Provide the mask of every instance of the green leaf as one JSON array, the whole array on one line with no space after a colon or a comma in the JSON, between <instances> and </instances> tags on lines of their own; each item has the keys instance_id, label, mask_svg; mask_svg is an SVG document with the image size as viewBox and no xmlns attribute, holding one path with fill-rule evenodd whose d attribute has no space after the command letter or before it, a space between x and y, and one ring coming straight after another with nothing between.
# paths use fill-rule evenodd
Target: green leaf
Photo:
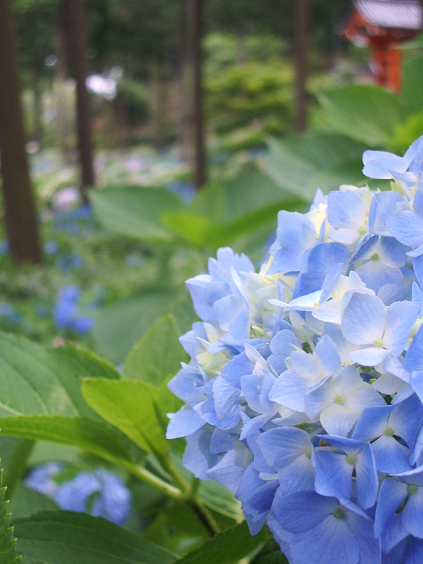
<instances>
[{"instance_id":1,"label":"green leaf","mask_svg":"<svg viewBox=\"0 0 423 564\"><path fill-rule=\"evenodd\" d=\"M88 350L72 344L67 344L52 350L50 354L59 359L67 359L69 366L74 366L74 374L80 378L97 378L120 379L120 375L115 366L105 359Z\"/></svg>"},{"instance_id":2,"label":"green leaf","mask_svg":"<svg viewBox=\"0 0 423 564\"><path fill-rule=\"evenodd\" d=\"M256 557L252 560L251 564L289 564L288 560L284 554L281 551L279 546L275 540L271 539L265 543L264 547Z\"/></svg>"},{"instance_id":3,"label":"green leaf","mask_svg":"<svg viewBox=\"0 0 423 564\"><path fill-rule=\"evenodd\" d=\"M116 233L151 243L172 243L175 237L161 222L161 213L168 211L174 211L183 207L180 198L176 195L163 188L135 186L127 186L125 187L111 187L100 190L92 190L89 195L97 219L108 229Z\"/></svg>"},{"instance_id":4,"label":"green leaf","mask_svg":"<svg viewBox=\"0 0 423 564\"><path fill-rule=\"evenodd\" d=\"M86 377L90 375L80 367L76 366L75 359L84 357L84 352L76 353L71 360L61 349L45 349L34 343L21 337L0 333L0 427L2 427L2 418L24 415L57 415L73 417L85 417L99 420L98 416L90 409L81 395L80 384L77 378L78 374Z\"/></svg>"},{"instance_id":5,"label":"green leaf","mask_svg":"<svg viewBox=\"0 0 423 564\"><path fill-rule=\"evenodd\" d=\"M34 415L28 416L7 417L0 419L1 431L3 435L26 439L51 441L66 445L78 447L112 462L121 463L130 460L129 446L124 438L117 430L103 422L81 417Z\"/></svg>"},{"instance_id":6,"label":"green leaf","mask_svg":"<svg viewBox=\"0 0 423 564\"><path fill-rule=\"evenodd\" d=\"M107 421L118 428L140 447L148 452L160 455L166 454L169 449L169 444L166 440L158 413L157 405L160 397L160 392L152 385L146 382L127 380L114 381L93 379L95 380L83 380L82 385L83 395L90 406L94 409Z\"/></svg>"},{"instance_id":7,"label":"green leaf","mask_svg":"<svg viewBox=\"0 0 423 564\"><path fill-rule=\"evenodd\" d=\"M241 511L241 503L235 498L234 494L220 484L212 480L210 481L204 481L200 483L198 494L199 499L209 508L230 518L237 521L242 514Z\"/></svg>"},{"instance_id":8,"label":"green leaf","mask_svg":"<svg viewBox=\"0 0 423 564\"><path fill-rule=\"evenodd\" d=\"M18 549L22 553L25 564L76 564L171 564L177 560L177 556L166 550L124 530L106 520L79 513L61 511L59 512L43 512L37 515L17 520L14 524L18 542Z\"/></svg>"},{"instance_id":9,"label":"green leaf","mask_svg":"<svg viewBox=\"0 0 423 564\"><path fill-rule=\"evenodd\" d=\"M182 240L191 245L201 248L207 247L207 233L212 224L207 218L187 212L168 212L162 214L162 222Z\"/></svg>"},{"instance_id":10,"label":"green leaf","mask_svg":"<svg viewBox=\"0 0 423 564\"><path fill-rule=\"evenodd\" d=\"M393 134L394 125L401 122L404 117L404 109L398 97L379 87L367 85L355 85L323 92L319 98L324 111L324 115L332 129L371 146L385 146L389 141L389 137Z\"/></svg>"},{"instance_id":11,"label":"green leaf","mask_svg":"<svg viewBox=\"0 0 423 564\"><path fill-rule=\"evenodd\" d=\"M154 323L137 344L133 348L125 361L124 368L124 378L134 380L149 382L158 388L165 380L179 372L181 361L187 361L187 356L179 341L180 332L176 323L172 316L165 316L155 321Z\"/></svg>"},{"instance_id":12,"label":"green leaf","mask_svg":"<svg viewBox=\"0 0 423 564\"><path fill-rule=\"evenodd\" d=\"M2 483L2 471L0 471L0 560L1 564L20 564L21 560L21 557L16 555L16 539L14 536L14 527L10 527L10 522L11 516L9 512L9 501L4 501L6 488Z\"/></svg>"},{"instance_id":13,"label":"green leaf","mask_svg":"<svg viewBox=\"0 0 423 564\"><path fill-rule=\"evenodd\" d=\"M331 190L338 189L340 184L356 184L364 181L364 177L361 172L362 166L362 153L366 149L365 145L341 135L333 134L310 134L280 141L272 138L268 142L270 151L269 160L269 172L274 180L297 197L301 197L305 201L312 201L318 187L325 193Z\"/></svg>"},{"instance_id":14,"label":"green leaf","mask_svg":"<svg viewBox=\"0 0 423 564\"><path fill-rule=\"evenodd\" d=\"M141 295L121 300L98 310L95 315L94 338L98 348L113 364L118 365L122 363L133 346L149 328L155 320L164 315L171 313L177 302L178 296L175 292L155 291L147 291Z\"/></svg>"},{"instance_id":15,"label":"green leaf","mask_svg":"<svg viewBox=\"0 0 423 564\"><path fill-rule=\"evenodd\" d=\"M421 112L423 107L423 53L420 53L415 56L406 59L403 66L402 89L401 97L407 112L414 113Z\"/></svg>"},{"instance_id":16,"label":"green leaf","mask_svg":"<svg viewBox=\"0 0 423 564\"><path fill-rule=\"evenodd\" d=\"M251 536L246 521L234 527L217 535L178 561L178 564L231 564L237 562L249 554L268 538L269 534L266 529L262 529L262 531L255 536Z\"/></svg>"},{"instance_id":17,"label":"green leaf","mask_svg":"<svg viewBox=\"0 0 423 564\"><path fill-rule=\"evenodd\" d=\"M227 214L225 218L225 222L231 222L242 217L246 217L257 210L267 208L273 204L284 205L292 199L292 194L284 188L271 177L258 170L246 170L240 172L237 176L223 183L227 204ZM287 209L283 207L279 209Z\"/></svg>"},{"instance_id":18,"label":"green leaf","mask_svg":"<svg viewBox=\"0 0 423 564\"><path fill-rule=\"evenodd\" d=\"M193 200L185 208L186 212L195 216L201 216L213 222L218 222L223 219L226 212L227 207L225 190L221 184L210 184L197 192Z\"/></svg>"},{"instance_id":19,"label":"green leaf","mask_svg":"<svg viewBox=\"0 0 423 564\"><path fill-rule=\"evenodd\" d=\"M21 483L18 487L11 502L11 509L13 516L13 520L31 515L37 512L47 510L53 511L59 509L59 507L52 499L33 489L28 487Z\"/></svg>"}]
</instances>

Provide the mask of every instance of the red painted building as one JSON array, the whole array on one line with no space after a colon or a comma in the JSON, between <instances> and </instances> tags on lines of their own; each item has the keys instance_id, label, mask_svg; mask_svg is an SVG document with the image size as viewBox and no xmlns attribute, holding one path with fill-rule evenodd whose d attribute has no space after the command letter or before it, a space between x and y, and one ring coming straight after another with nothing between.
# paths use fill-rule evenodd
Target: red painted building
<instances>
[{"instance_id":1,"label":"red painted building","mask_svg":"<svg viewBox=\"0 0 423 564\"><path fill-rule=\"evenodd\" d=\"M372 70L375 76L375 80L378 85L386 87L398 93L401 86L401 76L402 50L397 48L402 43L409 40L421 32L423 20L422 16L423 10L419 0L352 0L350 12L343 24L339 28L338 32L343 39L352 41L361 46L369 46L372 53Z\"/></svg>"}]
</instances>

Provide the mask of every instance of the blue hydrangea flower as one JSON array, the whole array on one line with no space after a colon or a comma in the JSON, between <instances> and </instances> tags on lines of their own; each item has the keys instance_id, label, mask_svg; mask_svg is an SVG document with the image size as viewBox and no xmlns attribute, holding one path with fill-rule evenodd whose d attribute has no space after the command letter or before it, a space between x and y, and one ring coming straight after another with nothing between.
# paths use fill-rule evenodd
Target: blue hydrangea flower
<instances>
[{"instance_id":1,"label":"blue hydrangea flower","mask_svg":"<svg viewBox=\"0 0 423 564\"><path fill-rule=\"evenodd\" d=\"M419 564L423 557L423 419L423 172L423 136L401 157L378 151L367 151L363 157L364 173L375 179L393 179L390 192L345 186L325 196L319 190L308 214L279 212L276 237L266 261L256 273L249 259L226 248L209 261L209 272L186 281L200 320L180 341L191 359L169 383L169 388L186 404L175 414L169 414L168 438L186 437L187 445L182 463L200 479L214 479L232 491L240 501L252 535L266 522L291 564Z\"/></svg>"}]
</instances>

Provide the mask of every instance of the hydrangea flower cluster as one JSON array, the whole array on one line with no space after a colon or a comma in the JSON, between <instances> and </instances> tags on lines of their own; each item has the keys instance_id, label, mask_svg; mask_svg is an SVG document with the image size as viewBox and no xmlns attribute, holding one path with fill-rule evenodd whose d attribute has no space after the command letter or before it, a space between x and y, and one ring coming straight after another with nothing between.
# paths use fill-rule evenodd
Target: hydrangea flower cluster
<instances>
[{"instance_id":1,"label":"hydrangea flower cluster","mask_svg":"<svg viewBox=\"0 0 423 564\"><path fill-rule=\"evenodd\" d=\"M276 240L258 274L248 258L223 247L209 263L209 273L186 281L200 320L180 340L191 359L169 383L169 389L186 403L180 411L170 415L167 438L187 437L184 465L200 479L214 479L233 491L240 501L252 535L266 522L291 564L415 564L423 562L423 303L423 137L414 142L402 158L385 152L365 151L363 173L372 179L391 179L391 191L344 185L325 196L319 190L308 214L279 211Z\"/></svg>"},{"instance_id":2,"label":"hydrangea flower cluster","mask_svg":"<svg viewBox=\"0 0 423 564\"><path fill-rule=\"evenodd\" d=\"M94 319L88 316L81 316L79 312L79 303L81 296L81 291L79 287L75 286L65 286L58 292L58 298L54 306L53 316L56 326L60 329L70 329L80 334L85 334L92 330Z\"/></svg>"}]
</instances>

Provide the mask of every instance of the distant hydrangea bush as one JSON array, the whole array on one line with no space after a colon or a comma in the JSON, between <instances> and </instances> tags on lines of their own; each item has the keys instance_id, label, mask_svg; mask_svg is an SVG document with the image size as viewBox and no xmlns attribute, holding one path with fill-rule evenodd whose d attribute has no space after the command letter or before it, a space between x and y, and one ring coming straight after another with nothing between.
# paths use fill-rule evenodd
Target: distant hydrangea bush
<instances>
[{"instance_id":1,"label":"distant hydrangea bush","mask_svg":"<svg viewBox=\"0 0 423 564\"><path fill-rule=\"evenodd\" d=\"M423 272L423 138L419 138L402 157L379 151L365 151L363 174L374 179L391 179L390 192L345 185L325 196L319 190L308 214L279 211L276 240L258 274L246 255L238 255L228 248L219 249L216 259L209 259L209 272L186 281L200 320L180 341L191 359L169 383L170 390L186 403L180 411L170 415L167 438L187 437L183 464L201 480L214 479L235 493L253 535L266 523L291 564L417 564L423 562Z\"/></svg>"}]
</instances>

